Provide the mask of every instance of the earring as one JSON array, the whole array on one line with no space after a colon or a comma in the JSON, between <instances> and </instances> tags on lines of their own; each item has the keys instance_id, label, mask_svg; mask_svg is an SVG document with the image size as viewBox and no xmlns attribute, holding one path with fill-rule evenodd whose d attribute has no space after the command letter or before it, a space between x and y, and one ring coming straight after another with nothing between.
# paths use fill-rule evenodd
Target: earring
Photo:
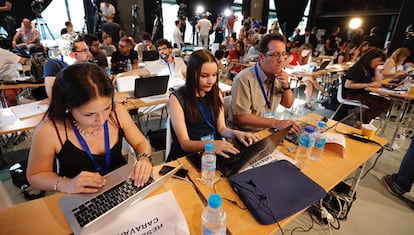
<instances>
[{"instance_id":1,"label":"earring","mask_svg":"<svg viewBox=\"0 0 414 235\"><path fill-rule=\"evenodd\" d=\"M66 109L65 112L67 115L69 113L69 109Z\"/></svg>"}]
</instances>

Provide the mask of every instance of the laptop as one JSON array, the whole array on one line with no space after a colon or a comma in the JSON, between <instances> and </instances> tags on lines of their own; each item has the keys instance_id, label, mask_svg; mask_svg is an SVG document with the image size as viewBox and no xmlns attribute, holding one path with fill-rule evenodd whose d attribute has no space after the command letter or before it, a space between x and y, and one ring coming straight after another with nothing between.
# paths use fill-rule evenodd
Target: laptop
<instances>
[{"instance_id":1,"label":"laptop","mask_svg":"<svg viewBox=\"0 0 414 235\"><path fill-rule=\"evenodd\" d=\"M159 52L157 51L142 51L143 61L154 61L159 59Z\"/></svg>"},{"instance_id":2,"label":"laptop","mask_svg":"<svg viewBox=\"0 0 414 235\"><path fill-rule=\"evenodd\" d=\"M234 140L234 146L240 150L240 153L236 155L229 154L231 158L226 158L219 156L217 158L216 165L216 169L220 171L224 176L228 177L243 171L248 168L252 166L256 167L258 162L265 164L273 160L267 157L274 151L277 146L284 142L283 140L292 126L287 127L287 128L277 131L273 129L268 129L271 133L269 136L253 144L248 146L244 146L241 142ZM201 169L201 155L198 153L192 153L194 154L187 155L187 159L199 170Z\"/></svg>"},{"instance_id":3,"label":"laptop","mask_svg":"<svg viewBox=\"0 0 414 235\"><path fill-rule=\"evenodd\" d=\"M317 71L323 70L329 65L330 61L331 60L324 60L318 68Z\"/></svg>"},{"instance_id":4,"label":"laptop","mask_svg":"<svg viewBox=\"0 0 414 235\"><path fill-rule=\"evenodd\" d=\"M169 75L162 75L160 76L152 76L139 78L135 79L134 93L134 97L137 98L166 94L167 90L169 78Z\"/></svg>"},{"instance_id":5,"label":"laptop","mask_svg":"<svg viewBox=\"0 0 414 235\"><path fill-rule=\"evenodd\" d=\"M92 194L67 194L59 199L59 203L72 230L75 235L82 234L90 234L97 230L114 221L119 214L128 207L139 201L160 187L182 167L182 165L178 166L163 176L157 179L150 178L146 185L142 187L137 187L133 185L132 181L128 179L132 168L134 165L133 160L129 163L115 170L104 176L106 180L106 185L96 193ZM92 212L89 210L98 210L100 209L104 210L100 212ZM101 199L108 199L109 203Z\"/></svg>"}]
</instances>

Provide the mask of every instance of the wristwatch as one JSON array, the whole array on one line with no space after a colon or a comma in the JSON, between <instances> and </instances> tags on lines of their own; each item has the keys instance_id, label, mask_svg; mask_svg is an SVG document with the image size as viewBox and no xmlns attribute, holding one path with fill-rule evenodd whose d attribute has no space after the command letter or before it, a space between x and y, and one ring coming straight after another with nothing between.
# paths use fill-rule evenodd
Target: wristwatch
<instances>
[{"instance_id":1,"label":"wristwatch","mask_svg":"<svg viewBox=\"0 0 414 235\"><path fill-rule=\"evenodd\" d=\"M285 89L285 87L281 87L282 92L283 91L290 90L292 89L290 87L286 87Z\"/></svg>"}]
</instances>

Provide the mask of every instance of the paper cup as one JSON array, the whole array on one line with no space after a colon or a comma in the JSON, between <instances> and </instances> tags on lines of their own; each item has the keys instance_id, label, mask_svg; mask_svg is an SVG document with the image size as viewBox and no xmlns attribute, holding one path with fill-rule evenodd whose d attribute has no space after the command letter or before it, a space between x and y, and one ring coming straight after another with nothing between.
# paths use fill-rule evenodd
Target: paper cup
<instances>
[{"instance_id":1,"label":"paper cup","mask_svg":"<svg viewBox=\"0 0 414 235\"><path fill-rule=\"evenodd\" d=\"M362 127L361 134L369 138L369 139L373 138L373 137L375 134L377 130L377 129L374 125L370 124L363 124Z\"/></svg>"}]
</instances>

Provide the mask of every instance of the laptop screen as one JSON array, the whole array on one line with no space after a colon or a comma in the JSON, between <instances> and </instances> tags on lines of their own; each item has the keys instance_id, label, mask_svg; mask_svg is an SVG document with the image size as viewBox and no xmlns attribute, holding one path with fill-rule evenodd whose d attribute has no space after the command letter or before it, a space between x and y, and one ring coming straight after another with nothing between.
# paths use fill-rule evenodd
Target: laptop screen
<instances>
[{"instance_id":1,"label":"laptop screen","mask_svg":"<svg viewBox=\"0 0 414 235\"><path fill-rule=\"evenodd\" d=\"M145 97L158 95L165 94L167 90L168 85L169 75L163 75L161 76L154 76L139 78L135 79L134 97L136 98L140 98Z\"/></svg>"},{"instance_id":2,"label":"laptop screen","mask_svg":"<svg viewBox=\"0 0 414 235\"><path fill-rule=\"evenodd\" d=\"M159 55L158 51L144 51L142 52L143 54L143 61L154 61L159 59Z\"/></svg>"}]
</instances>

